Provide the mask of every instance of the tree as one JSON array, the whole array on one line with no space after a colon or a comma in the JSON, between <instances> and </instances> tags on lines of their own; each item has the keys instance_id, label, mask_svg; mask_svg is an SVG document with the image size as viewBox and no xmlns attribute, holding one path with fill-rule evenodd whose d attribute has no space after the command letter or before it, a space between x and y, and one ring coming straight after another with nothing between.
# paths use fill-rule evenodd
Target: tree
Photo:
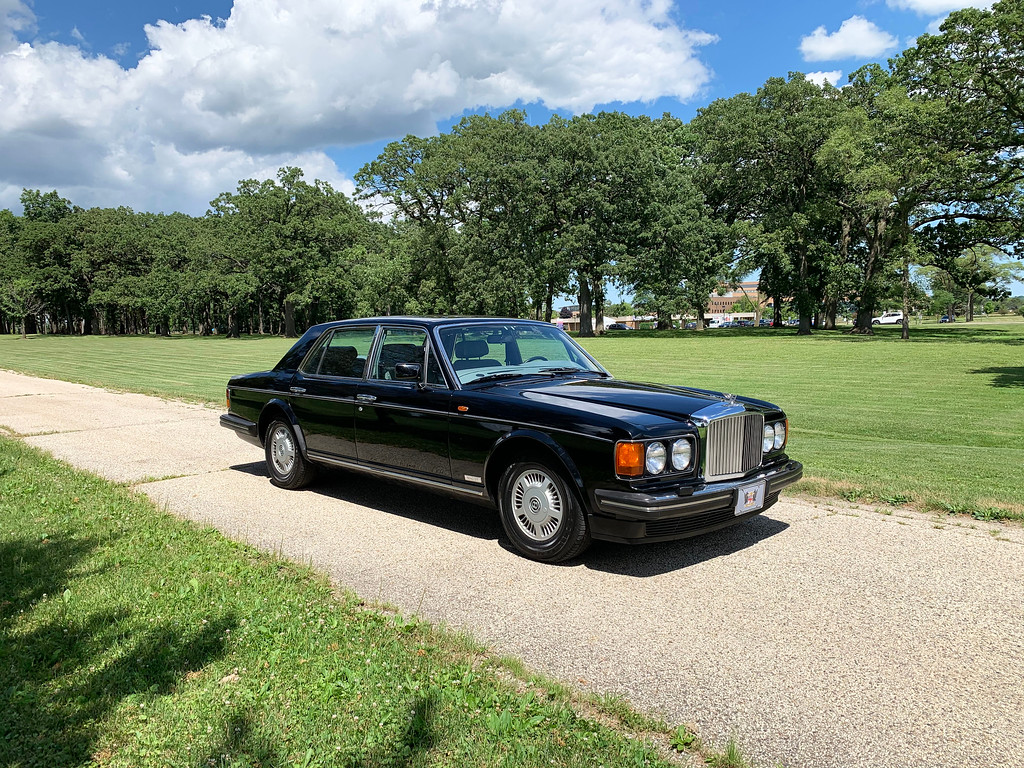
<instances>
[{"instance_id":1,"label":"tree","mask_svg":"<svg viewBox=\"0 0 1024 768\"><path fill-rule=\"evenodd\" d=\"M306 309L308 314L315 315L322 301L334 306L355 307L355 292L348 278L351 262L344 254L355 246L365 231L366 221L361 209L325 182L317 180L312 184L303 181L301 168L287 167L279 170L276 181L248 179L240 182L235 193L224 193L212 201L209 216L220 221L212 228L209 255L213 268L228 282L222 297L228 302L229 328L237 328L237 322L231 319L242 309L246 300L257 292L271 294L283 319L285 336L297 336L296 309Z\"/></svg>"},{"instance_id":2,"label":"tree","mask_svg":"<svg viewBox=\"0 0 1024 768\"><path fill-rule=\"evenodd\" d=\"M839 230L837 212L830 199L834 189L828 168L820 164L817 153L833 133L843 107L837 90L828 85L820 87L799 73L791 73L788 80L771 77L754 95L744 94L718 101L698 113L693 123L699 137L703 186L716 213L729 224L744 223L743 236L737 240L743 260L738 271L744 273L760 270L766 277L777 300L790 295L801 319L798 334L810 334L811 317L822 305L829 274L837 267L830 256L836 252Z\"/></svg>"}]
</instances>

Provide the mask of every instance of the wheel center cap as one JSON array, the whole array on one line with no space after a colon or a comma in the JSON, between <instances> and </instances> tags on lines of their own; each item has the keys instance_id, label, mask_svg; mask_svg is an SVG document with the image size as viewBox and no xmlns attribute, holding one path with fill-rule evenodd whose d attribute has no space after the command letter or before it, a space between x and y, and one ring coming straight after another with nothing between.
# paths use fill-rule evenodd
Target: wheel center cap
<instances>
[{"instance_id":1,"label":"wheel center cap","mask_svg":"<svg viewBox=\"0 0 1024 768\"><path fill-rule=\"evenodd\" d=\"M530 499L529 504L531 511L536 512L540 511L541 507L541 503L539 499L534 497Z\"/></svg>"}]
</instances>

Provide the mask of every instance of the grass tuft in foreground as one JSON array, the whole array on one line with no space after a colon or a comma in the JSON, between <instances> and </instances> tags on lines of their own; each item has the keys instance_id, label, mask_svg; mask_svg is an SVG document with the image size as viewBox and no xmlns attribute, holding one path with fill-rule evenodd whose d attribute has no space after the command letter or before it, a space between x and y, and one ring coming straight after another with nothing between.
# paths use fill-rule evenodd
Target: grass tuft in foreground
<instances>
[{"instance_id":1,"label":"grass tuft in foreground","mask_svg":"<svg viewBox=\"0 0 1024 768\"><path fill-rule=\"evenodd\" d=\"M620 701L607 708L535 678L524 679L465 636L364 604L352 594L336 594L323 576L163 513L131 491L77 471L17 441L0 437L0 765L57 767L90 764L108 766L496 766L657 766L670 759L669 728L630 712ZM627 720L656 730L642 732L622 725Z\"/></svg>"}]
</instances>

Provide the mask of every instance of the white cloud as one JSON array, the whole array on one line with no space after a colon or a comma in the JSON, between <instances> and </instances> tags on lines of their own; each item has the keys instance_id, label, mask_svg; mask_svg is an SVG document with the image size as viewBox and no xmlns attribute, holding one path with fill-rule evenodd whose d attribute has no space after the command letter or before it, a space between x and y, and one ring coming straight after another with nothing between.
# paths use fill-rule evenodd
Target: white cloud
<instances>
[{"instance_id":1,"label":"white cloud","mask_svg":"<svg viewBox=\"0 0 1024 768\"><path fill-rule=\"evenodd\" d=\"M437 121L480 106L502 107L519 101L579 112L607 102L693 97L711 77L695 53L715 37L681 28L669 18L669 0L605 0L598 11L590 0L335 0L236 0L228 20L194 19L177 25L161 21L145 27L150 49L130 70L109 58L84 54L79 47L50 43L0 46L0 155L16 159L0 165L0 187L55 186L78 203L158 205L202 210L215 193L233 188L238 179L284 163L307 166L307 173L345 186L323 149L414 133L431 134ZM0 0L0 19L21 17L32 13L18 0ZM0 33L16 43L18 27L6 22ZM72 197L73 188L90 200ZM11 204L0 192L0 206Z\"/></svg>"},{"instance_id":2,"label":"white cloud","mask_svg":"<svg viewBox=\"0 0 1024 768\"><path fill-rule=\"evenodd\" d=\"M947 13L967 7L988 8L993 5L994 0L886 0L886 4L891 8L899 10L910 10L922 15L933 16Z\"/></svg>"},{"instance_id":3,"label":"white cloud","mask_svg":"<svg viewBox=\"0 0 1024 768\"><path fill-rule=\"evenodd\" d=\"M863 17L855 15L842 22L838 31L830 34L824 26L819 26L809 35L802 38L800 48L805 61L824 61L851 58L873 58L897 47L898 39Z\"/></svg>"},{"instance_id":4,"label":"white cloud","mask_svg":"<svg viewBox=\"0 0 1024 768\"><path fill-rule=\"evenodd\" d=\"M35 30L35 17L30 8L21 0L0 0L0 55L16 48L18 44L17 33Z\"/></svg>"},{"instance_id":5,"label":"white cloud","mask_svg":"<svg viewBox=\"0 0 1024 768\"><path fill-rule=\"evenodd\" d=\"M78 28L74 26L71 31L71 37L80 43L85 41L84 37Z\"/></svg>"},{"instance_id":6,"label":"white cloud","mask_svg":"<svg viewBox=\"0 0 1024 768\"><path fill-rule=\"evenodd\" d=\"M804 78L821 86L823 86L826 82L836 87L843 74L843 70L833 70L831 71L819 71L806 73Z\"/></svg>"}]
</instances>

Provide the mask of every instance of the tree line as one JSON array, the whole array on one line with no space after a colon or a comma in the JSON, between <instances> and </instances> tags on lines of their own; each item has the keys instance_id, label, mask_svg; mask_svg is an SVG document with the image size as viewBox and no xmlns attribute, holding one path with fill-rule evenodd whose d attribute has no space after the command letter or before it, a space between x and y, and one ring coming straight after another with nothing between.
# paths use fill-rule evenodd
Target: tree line
<instances>
[{"instance_id":1,"label":"tree line","mask_svg":"<svg viewBox=\"0 0 1024 768\"><path fill-rule=\"evenodd\" d=\"M531 125L522 111L468 116L445 134L393 142L358 172L356 201L320 181L307 182L298 168L282 168L274 180L246 180L214 200L203 217L141 213L125 208L80 209L54 191L24 190L21 216L0 210L0 331L79 333L295 333L320 320L364 314L447 313L552 317L558 296L578 296L582 334L591 335L613 284L634 295L633 306L668 326L674 313L692 314L701 329L712 293L756 271L778 314L787 303L799 318L799 333L836 326L837 314L852 306L857 332L871 333L871 318L881 306L903 306L905 319L920 299L919 275L929 274L934 294L997 298L1015 273L1002 259L1021 257L1024 166L1024 0L1002 0L989 10L967 9L950 14L937 35L927 35L883 67L873 63L853 73L844 88L816 84L798 73L770 79L756 91L716 100L686 123L668 114L656 119L604 112Z\"/></svg>"}]
</instances>

